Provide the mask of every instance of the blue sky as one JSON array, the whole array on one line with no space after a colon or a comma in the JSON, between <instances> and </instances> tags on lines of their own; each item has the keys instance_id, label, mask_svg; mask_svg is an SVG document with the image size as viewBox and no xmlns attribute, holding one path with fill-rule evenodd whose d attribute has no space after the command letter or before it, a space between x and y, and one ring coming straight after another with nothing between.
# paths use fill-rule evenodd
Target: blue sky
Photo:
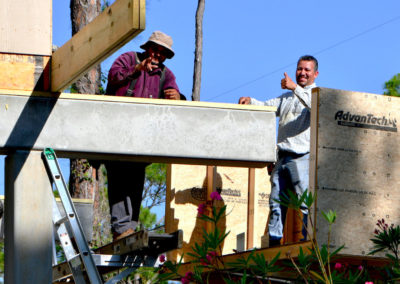
<instances>
[{"instance_id":1,"label":"blue sky","mask_svg":"<svg viewBox=\"0 0 400 284\"><path fill-rule=\"evenodd\" d=\"M286 71L292 79L298 57L305 54L312 54L319 60L320 74L316 81L318 86L331 88L379 94L383 93L383 84L394 75L400 72L400 39L399 35L400 19L400 0L371 1L373 0L336 1L304 0L272 1L260 0L245 1L233 0L229 1L206 1L203 32L204 38L201 101L236 103L241 96L249 96L264 100L281 95L280 81ZM181 0L155 0L147 2L146 13L146 30L111 56L102 63L103 72L107 72L115 58L124 52L132 50L138 51L141 44L146 41L153 30L160 30L172 36L174 41L175 58L166 61L166 65L175 73L181 92L190 98L192 87L195 33L195 16L197 1ZM53 0L53 43L61 47L71 36L69 0ZM4 180L4 172L1 170L0 180Z\"/></svg>"},{"instance_id":2,"label":"blue sky","mask_svg":"<svg viewBox=\"0 0 400 284\"><path fill-rule=\"evenodd\" d=\"M293 77L296 62L299 56L306 54L315 55L320 63L320 75L316 82L319 86L346 90L359 91L379 94L383 92L382 84L400 71L400 39L399 35L400 19L400 0L378 1L346 1L342 0L332 1L309 0L301 1L277 1L255 0L247 2L236 0L229 1L207 1L204 16L204 41L201 100L207 101L236 103L240 96L252 96L262 100L280 95L280 80L284 71ZM197 1L181 0L155 0L147 2L146 13L146 30L102 63L103 71L107 71L117 56L124 52L132 50L140 50L139 46L147 40L152 31L160 30L172 36L174 41L175 58L166 61L167 66L175 73L179 87L187 97L191 96L194 53L194 23ZM53 42L60 46L70 38L69 0L54 0L53 5Z\"/></svg>"}]
</instances>

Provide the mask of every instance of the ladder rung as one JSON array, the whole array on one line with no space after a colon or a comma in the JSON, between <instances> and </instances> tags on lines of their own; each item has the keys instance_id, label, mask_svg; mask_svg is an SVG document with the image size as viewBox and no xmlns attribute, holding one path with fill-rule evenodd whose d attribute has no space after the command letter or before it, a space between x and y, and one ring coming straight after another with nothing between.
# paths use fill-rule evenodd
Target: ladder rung
<instances>
[{"instance_id":1,"label":"ladder rung","mask_svg":"<svg viewBox=\"0 0 400 284\"><path fill-rule=\"evenodd\" d=\"M68 218L65 216L57 220L54 220L54 225L57 227L64 223L68 221Z\"/></svg>"}]
</instances>

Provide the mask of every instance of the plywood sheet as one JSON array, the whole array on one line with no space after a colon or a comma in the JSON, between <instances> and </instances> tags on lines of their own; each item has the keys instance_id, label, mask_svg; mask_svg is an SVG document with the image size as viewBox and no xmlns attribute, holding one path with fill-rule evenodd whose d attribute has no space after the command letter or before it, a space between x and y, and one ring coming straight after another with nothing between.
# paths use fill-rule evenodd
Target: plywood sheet
<instances>
[{"instance_id":1,"label":"plywood sheet","mask_svg":"<svg viewBox=\"0 0 400 284\"><path fill-rule=\"evenodd\" d=\"M49 91L50 87L50 57L48 56L33 55L13 54L4 54L0 53L0 89L21 90L30 91L34 90L41 91Z\"/></svg>"},{"instance_id":2,"label":"plywood sheet","mask_svg":"<svg viewBox=\"0 0 400 284\"><path fill-rule=\"evenodd\" d=\"M167 233L179 229L183 230L184 246L179 252L170 253L169 257L176 259L177 255L185 253L185 261L191 260L186 253L191 251L191 247L196 242L201 242L202 238L202 231L205 226L204 222L196 218L197 214L197 209L199 205L206 202L207 182L206 176L207 166L180 165L172 165L170 173L170 183L168 187L166 214L166 223ZM217 203L216 206L227 205L227 216L221 220L220 229L225 229L230 232L223 246L223 254L233 253L233 249L237 249L238 241L243 242L242 246L246 247L246 239L241 239L242 233L247 237L248 193L248 184L249 168L223 167L217 167L216 182L216 189L221 192L223 200ZM268 200L270 192L270 186L268 173L266 168L255 169L255 187L254 222L253 241L254 247L261 247L261 237L264 233L267 224L268 210Z\"/></svg>"},{"instance_id":3,"label":"plywood sheet","mask_svg":"<svg viewBox=\"0 0 400 284\"><path fill-rule=\"evenodd\" d=\"M1 1L0 18L0 32L1 36L0 45L0 53L14 53L19 54L42 55L50 56L52 51L52 0L31 1L23 0L7 0Z\"/></svg>"},{"instance_id":4,"label":"plywood sheet","mask_svg":"<svg viewBox=\"0 0 400 284\"><path fill-rule=\"evenodd\" d=\"M398 123L400 119L400 99L386 96L321 88L313 92L313 101L318 107L312 123L312 133L315 133L312 144L313 149L316 172L314 178L311 182L318 192L317 209L317 239L320 244L327 242L328 230L327 222L321 216L320 211L337 210L337 220L332 229L331 244L334 248L345 245L343 253L355 255L365 255L371 250L372 244L371 240L378 219L383 219L390 224L400 225L400 161Z\"/></svg>"}]
</instances>

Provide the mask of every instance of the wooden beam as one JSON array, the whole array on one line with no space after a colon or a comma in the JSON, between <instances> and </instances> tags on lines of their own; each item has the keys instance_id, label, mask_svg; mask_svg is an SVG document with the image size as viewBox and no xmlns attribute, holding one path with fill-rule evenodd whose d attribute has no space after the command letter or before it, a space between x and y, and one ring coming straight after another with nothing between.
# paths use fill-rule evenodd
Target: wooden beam
<instances>
[{"instance_id":1,"label":"wooden beam","mask_svg":"<svg viewBox=\"0 0 400 284\"><path fill-rule=\"evenodd\" d=\"M63 90L73 83L94 66L99 63L126 43L143 31L145 27L145 0L117 0L111 6L106 9L90 23L77 33L66 43L53 53L52 62L51 91L58 92Z\"/></svg>"},{"instance_id":2,"label":"wooden beam","mask_svg":"<svg viewBox=\"0 0 400 284\"><path fill-rule=\"evenodd\" d=\"M311 248L311 241L306 241L308 242L303 242L289 245L277 246L278 247L259 249L255 250L255 254L263 254L267 262L271 261L279 252L280 254L279 259L288 259L289 254L292 257L296 258L299 253L301 248L305 254L309 254L309 248ZM221 261L216 264L219 269L223 269L221 263L225 263L225 264L234 262L241 258L247 258L253 250L234 254L225 255L221 257ZM178 273L181 275L185 275L186 272L190 271L194 271L194 267L199 265L196 263L189 262L182 264L179 268ZM204 269L203 272L209 271L208 269Z\"/></svg>"},{"instance_id":3,"label":"wooden beam","mask_svg":"<svg viewBox=\"0 0 400 284\"><path fill-rule=\"evenodd\" d=\"M372 279L382 280L382 269L390 264L390 260L387 258L371 256L359 256L339 254L335 258L335 262L344 263L355 268L361 266L368 271L369 274ZM285 260L289 261L289 256L296 260L301 248L304 254L309 255L312 247L311 241L297 243L270 248L258 249L254 253L264 255L267 262L271 261L279 252L280 254L279 259L276 265L281 266L285 265L281 262ZM298 279L298 274L295 268L270 273L269 276L277 280L281 279L292 283L290 280ZM252 251L248 251L240 253L232 254L223 256L217 266L219 269L223 269L221 263L226 263L224 264L235 262L239 259L243 258L247 258ZM178 273L182 275L189 271L193 272L198 263L187 262L179 266ZM210 278L210 283L219 283L217 279L212 276ZM210 268L203 268L204 273L210 272ZM279 283L282 281L276 282L270 281L273 283Z\"/></svg>"}]
</instances>

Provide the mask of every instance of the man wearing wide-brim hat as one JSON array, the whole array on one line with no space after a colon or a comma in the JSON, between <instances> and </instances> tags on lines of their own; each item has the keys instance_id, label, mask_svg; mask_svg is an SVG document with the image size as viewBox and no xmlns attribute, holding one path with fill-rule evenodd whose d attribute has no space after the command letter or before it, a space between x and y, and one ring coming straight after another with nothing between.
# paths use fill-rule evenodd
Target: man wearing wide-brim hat
<instances>
[{"instance_id":1,"label":"man wearing wide-brim hat","mask_svg":"<svg viewBox=\"0 0 400 284\"><path fill-rule=\"evenodd\" d=\"M171 70L164 65L164 61L173 57L174 53L172 47L173 41L171 37L160 31L156 31L152 33L147 42L140 46L145 52L128 52L119 56L112 65L109 71L108 77L107 94L113 94L119 96L129 96L147 98L156 98L180 100L185 98L180 94L175 77ZM120 162L110 162L105 162L108 178L108 192L111 215L111 226L114 240L120 239L133 233L137 227L144 183L146 163ZM143 141L144 144L149 141Z\"/></svg>"},{"instance_id":2,"label":"man wearing wide-brim hat","mask_svg":"<svg viewBox=\"0 0 400 284\"><path fill-rule=\"evenodd\" d=\"M109 71L108 78L107 94L114 94L118 96L129 96L151 98L180 99L179 89L176 83L175 77L171 70L163 64L166 59L170 59L174 56L174 52L172 48L173 41L171 37L160 31L154 31L151 35L147 42L139 46L146 51L142 53L136 52L128 52L123 54L116 59ZM161 79L163 83L161 87L160 83Z\"/></svg>"}]
</instances>

